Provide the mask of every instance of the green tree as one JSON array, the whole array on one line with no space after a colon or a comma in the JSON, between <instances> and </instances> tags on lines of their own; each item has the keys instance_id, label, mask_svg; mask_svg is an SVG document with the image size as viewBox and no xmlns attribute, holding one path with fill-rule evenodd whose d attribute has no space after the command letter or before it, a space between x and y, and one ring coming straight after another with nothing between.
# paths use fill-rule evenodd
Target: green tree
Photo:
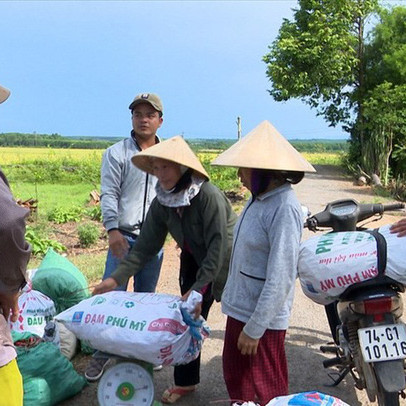
<instances>
[{"instance_id":1,"label":"green tree","mask_svg":"<svg viewBox=\"0 0 406 406\"><path fill-rule=\"evenodd\" d=\"M387 185L389 178L390 159L393 151L394 144L403 145L404 143L406 131L406 85L394 85L388 82L377 85L369 94L364 103L364 127L369 136L365 144L365 154L362 158L362 166L371 173L376 173L381 176L384 185ZM395 170L394 177L398 175Z\"/></svg>"},{"instance_id":2,"label":"green tree","mask_svg":"<svg viewBox=\"0 0 406 406\"><path fill-rule=\"evenodd\" d=\"M406 7L396 7L390 10L382 9L379 15L379 21L371 33L371 40L365 47L365 85L366 91L364 104L364 114L363 129L367 136L365 140L365 154L360 158L364 168L381 176L384 184L388 183L390 169L394 178L397 178L401 175L404 180L404 174L399 172L400 168L404 167L405 163L398 162L405 157L401 154L392 155L395 146L397 150L405 143L406 137Z\"/></svg>"},{"instance_id":3,"label":"green tree","mask_svg":"<svg viewBox=\"0 0 406 406\"><path fill-rule=\"evenodd\" d=\"M294 9L294 21L284 20L278 36L263 59L267 66L267 75L271 81L272 87L269 92L276 101L284 101L294 98L299 98L316 110L317 114L323 116L330 125L335 126L340 123L351 125L359 107L359 102L363 84L363 67L361 63L364 45L364 31L365 21L377 7L377 0L299 0L300 9Z\"/></svg>"},{"instance_id":4,"label":"green tree","mask_svg":"<svg viewBox=\"0 0 406 406\"><path fill-rule=\"evenodd\" d=\"M395 7L392 9L382 9L380 13L380 19L378 23L374 28L372 32L372 39L365 49L366 73L366 87L370 89L384 82L389 82L395 85L406 84L406 7Z\"/></svg>"},{"instance_id":5,"label":"green tree","mask_svg":"<svg viewBox=\"0 0 406 406\"><path fill-rule=\"evenodd\" d=\"M406 11L404 7L382 10L376 0L299 0L299 8L294 10L294 21L284 20L278 36L263 59L267 66L267 74L273 87L268 91L276 101L285 101L296 97L308 104L332 126L340 125L351 134L350 159L370 171L375 171L387 180L389 171L390 158L394 145L405 139L404 132L404 108L402 102L405 98L404 89L406 82ZM365 28L368 21L372 28L367 36Z\"/></svg>"}]
</instances>

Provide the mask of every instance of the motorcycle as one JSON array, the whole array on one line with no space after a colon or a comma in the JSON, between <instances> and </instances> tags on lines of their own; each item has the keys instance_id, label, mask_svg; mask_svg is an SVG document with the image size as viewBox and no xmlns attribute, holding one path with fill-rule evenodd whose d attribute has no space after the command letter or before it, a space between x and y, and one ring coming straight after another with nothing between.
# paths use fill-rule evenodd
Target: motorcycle
<instances>
[{"instance_id":1,"label":"motorcycle","mask_svg":"<svg viewBox=\"0 0 406 406\"><path fill-rule=\"evenodd\" d=\"M403 308L401 293L405 291L404 285L384 274L386 263L386 241L379 233L373 233L377 239L377 247L381 246L377 253L378 275L370 279L352 284L343 291L334 302L325 306L327 316L334 342L320 347L322 352L335 354L334 358L325 360L323 364L325 368L334 368L335 372L328 374L333 381L332 386L336 386L350 373L354 379L356 388L366 390L370 402L378 401L378 406L399 406L400 397L405 398L405 385L406 327L401 319ZM405 205L401 203L391 204L361 204L351 199L344 199L329 203L324 210L307 218L304 226L313 231L320 231L319 227L332 229L333 232L350 231L366 231L365 227L356 224L374 216L381 216L386 211L404 209Z\"/></svg>"}]
</instances>

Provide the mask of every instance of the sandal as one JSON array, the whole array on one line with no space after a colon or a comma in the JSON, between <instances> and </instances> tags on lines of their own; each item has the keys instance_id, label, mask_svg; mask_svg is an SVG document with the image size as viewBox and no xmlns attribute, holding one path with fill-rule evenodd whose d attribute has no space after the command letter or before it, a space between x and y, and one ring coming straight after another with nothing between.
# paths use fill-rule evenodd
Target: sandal
<instances>
[{"instance_id":1,"label":"sandal","mask_svg":"<svg viewBox=\"0 0 406 406\"><path fill-rule=\"evenodd\" d=\"M194 386L192 387L187 389L183 387L173 386L173 387L166 389L163 393L161 400L162 403L168 404L172 404L185 395L194 391L197 388Z\"/></svg>"}]
</instances>

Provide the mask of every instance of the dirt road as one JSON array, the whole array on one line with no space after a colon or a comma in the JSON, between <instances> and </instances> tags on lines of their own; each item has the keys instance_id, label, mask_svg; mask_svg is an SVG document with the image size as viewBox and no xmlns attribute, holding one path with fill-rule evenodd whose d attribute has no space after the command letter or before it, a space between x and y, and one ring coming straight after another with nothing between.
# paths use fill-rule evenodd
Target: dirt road
<instances>
[{"instance_id":1,"label":"dirt road","mask_svg":"<svg viewBox=\"0 0 406 406\"><path fill-rule=\"evenodd\" d=\"M354 389L351 377L346 378L336 389L325 385L331 381L322 366L322 362L325 357L319 350L319 346L330 340L328 329L323 307L314 303L303 295L298 283L296 293L291 321L287 336L286 344L289 366L290 393L316 390L336 396L352 406L368 406L373 404L369 403L364 393ZM215 303L208 318L208 323L212 330L210 338L205 342L202 353L201 384L197 391L176 403L180 406L206 406L211 405L228 406L228 396L222 376L221 355L223 342L225 319L220 310L220 304ZM354 186L351 180L347 178L335 168L325 167L317 167L318 172L307 176L295 189L302 204L307 206L313 214L319 211L329 202L341 198L353 198L360 202L374 202L374 197L369 187ZM159 292L178 294L177 276L178 272L178 259L175 245L171 242L165 249L164 265L159 284ZM62 403L63 405L88 406L97 405L97 384L90 384L82 393L69 400ZM172 384L172 368L168 367L154 374L154 382L157 401L165 388ZM75 361L76 368L83 373L88 358L83 358ZM374 223L373 227L395 221L399 217L387 216L380 223ZM304 232L303 240L311 236L310 232Z\"/></svg>"}]
</instances>

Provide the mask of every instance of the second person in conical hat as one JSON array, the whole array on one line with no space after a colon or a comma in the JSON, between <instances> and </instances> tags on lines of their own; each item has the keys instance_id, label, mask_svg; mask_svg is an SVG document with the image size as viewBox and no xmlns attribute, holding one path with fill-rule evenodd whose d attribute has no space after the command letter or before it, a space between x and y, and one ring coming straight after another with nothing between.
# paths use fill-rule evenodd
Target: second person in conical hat
<instances>
[{"instance_id":1,"label":"second person in conical hat","mask_svg":"<svg viewBox=\"0 0 406 406\"><path fill-rule=\"evenodd\" d=\"M269 122L263 122L251 132L215 159L212 164L237 167L242 182L251 192L251 197L244 208L235 228L232 256L230 262L229 274L222 298L222 310L227 317L223 354L223 369L225 381L230 398L245 401L254 400L264 406L274 397L288 394L288 370L284 346L284 342L293 300L299 249L303 224L301 207L290 184L299 182L303 177L305 171L314 171L313 167L286 141Z\"/></svg>"},{"instance_id":2,"label":"second person in conical hat","mask_svg":"<svg viewBox=\"0 0 406 406\"><path fill-rule=\"evenodd\" d=\"M131 160L137 167L157 177L156 196L151 205L137 241L127 257L120 264L114 273L95 288L93 294L103 293L114 289L116 286L127 282L128 278L139 271L147 261L161 249L169 232L181 249L179 279L181 296L185 299L192 289L203 294L201 314L206 320L214 299L219 301L226 281L231 250L233 229L236 222L236 216L226 196L216 187L210 183L208 174L196 156L182 137L178 136L162 142L135 155ZM200 355L194 362L174 367L174 386L167 389L161 398L164 403L174 403L181 397L195 390L200 380Z\"/></svg>"}]
</instances>

